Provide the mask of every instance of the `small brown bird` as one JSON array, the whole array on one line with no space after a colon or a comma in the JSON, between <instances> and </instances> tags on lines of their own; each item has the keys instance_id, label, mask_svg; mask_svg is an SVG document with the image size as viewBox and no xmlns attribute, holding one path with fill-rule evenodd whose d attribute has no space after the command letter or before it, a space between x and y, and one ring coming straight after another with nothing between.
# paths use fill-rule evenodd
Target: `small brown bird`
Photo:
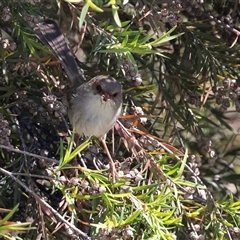
<instances>
[{"instance_id":1,"label":"small brown bird","mask_svg":"<svg viewBox=\"0 0 240 240\"><path fill-rule=\"evenodd\" d=\"M57 24L51 20L47 20L41 23L38 23L34 30L41 41L51 49L62 64L73 86L73 90L68 98L68 114L70 122L79 135L90 136L97 136L102 142L109 159L110 170L114 181L115 182L116 173L115 166L105 142L106 134L114 125L121 112L122 102L122 87L120 83L112 77L100 75L95 77L88 82L86 82L82 71L78 66L75 60L74 56L69 47Z\"/></svg>"}]
</instances>

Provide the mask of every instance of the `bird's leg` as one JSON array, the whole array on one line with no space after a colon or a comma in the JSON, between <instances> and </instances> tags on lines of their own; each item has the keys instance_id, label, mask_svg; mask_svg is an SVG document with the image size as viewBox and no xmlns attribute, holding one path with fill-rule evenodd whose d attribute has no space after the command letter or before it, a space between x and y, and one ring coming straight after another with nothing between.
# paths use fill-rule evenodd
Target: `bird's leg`
<instances>
[{"instance_id":1,"label":"bird's leg","mask_svg":"<svg viewBox=\"0 0 240 240\"><path fill-rule=\"evenodd\" d=\"M112 175L113 183L117 182L116 181L116 170L115 165L109 151L107 146L106 143L106 135L103 135L105 136L101 138L101 141L104 148L108 157L109 161L110 171Z\"/></svg>"}]
</instances>

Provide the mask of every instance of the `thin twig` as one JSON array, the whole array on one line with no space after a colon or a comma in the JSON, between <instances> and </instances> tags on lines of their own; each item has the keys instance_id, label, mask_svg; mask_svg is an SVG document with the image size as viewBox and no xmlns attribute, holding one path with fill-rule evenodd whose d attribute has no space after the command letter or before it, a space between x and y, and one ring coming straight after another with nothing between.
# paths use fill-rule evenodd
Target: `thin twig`
<instances>
[{"instance_id":1,"label":"thin twig","mask_svg":"<svg viewBox=\"0 0 240 240\"><path fill-rule=\"evenodd\" d=\"M28 192L37 199L40 203L46 207L59 219L67 225L79 235L85 239L91 240L89 239L91 239L87 234L83 232L74 225L70 223L66 220L53 208L46 202L41 199L34 191L29 188L12 174L12 173L2 168L0 168L0 172L10 177L21 186Z\"/></svg>"},{"instance_id":2,"label":"thin twig","mask_svg":"<svg viewBox=\"0 0 240 240\"><path fill-rule=\"evenodd\" d=\"M19 153L25 155L26 155L40 159L45 159L43 160L49 161L53 163L59 164L59 161L55 159L50 158L39 155L24 151L11 147L3 145L0 144L0 148L1 148L14 152Z\"/></svg>"}]
</instances>

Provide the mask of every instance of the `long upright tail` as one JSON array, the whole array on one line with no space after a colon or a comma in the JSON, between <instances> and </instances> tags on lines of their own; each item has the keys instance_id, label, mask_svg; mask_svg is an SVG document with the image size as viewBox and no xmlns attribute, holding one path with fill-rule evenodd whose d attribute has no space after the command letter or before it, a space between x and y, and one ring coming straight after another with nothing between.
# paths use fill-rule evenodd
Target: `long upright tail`
<instances>
[{"instance_id":1,"label":"long upright tail","mask_svg":"<svg viewBox=\"0 0 240 240\"><path fill-rule=\"evenodd\" d=\"M37 24L34 29L35 32L40 41L51 49L57 58L58 58L66 72L67 75L71 81L73 85L79 86L85 82L85 78L83 72L83 70L78 66L73 54L58 26L56 22L48 19L44 21Z\"/></svg>"}]
</instances>

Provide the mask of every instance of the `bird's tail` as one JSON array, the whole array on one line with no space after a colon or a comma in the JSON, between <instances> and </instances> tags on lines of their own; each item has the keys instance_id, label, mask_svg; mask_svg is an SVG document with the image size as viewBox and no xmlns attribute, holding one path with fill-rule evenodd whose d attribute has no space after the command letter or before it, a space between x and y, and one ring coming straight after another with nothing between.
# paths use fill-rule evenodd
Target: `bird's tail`
<instances>
[{"instance_id":1,"label":"bird's tail","mask_svg":"<svg viewBox=\"0 0 240 240\"><path fill-rule=\"evenodd\" d=\"M83 70L78 66L73 53L67 43L65 38L61 32L56 22L52 20L49 19L39 23L35 26L34 30L37 36L42 43L47 46L53 51L54 55L58 58L66 72L67 75L71 81L73 85L79 86L85 82L85 78L83 72Z\"/></svg>"}]
</instances>

